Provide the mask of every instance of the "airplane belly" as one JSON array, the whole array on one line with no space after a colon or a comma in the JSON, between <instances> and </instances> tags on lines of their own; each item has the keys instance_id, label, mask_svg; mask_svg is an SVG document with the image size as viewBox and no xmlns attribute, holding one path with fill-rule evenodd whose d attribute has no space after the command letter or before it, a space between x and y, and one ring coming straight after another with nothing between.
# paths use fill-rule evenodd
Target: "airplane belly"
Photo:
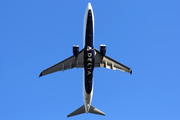
<instances>
[{"instance_id":1,"label":"airplane belly","mask_svg":"<svg viewBox=\"0 0 180 120\"><path fill-rule=\"evenodd\" d=\"M94 53L93 38L93 15L91 10L87 10L86 17L86 25L85 40L84 55L84 71L85 71L84 75L84 79L85 83L84 82L85 88L85 90L87 94L90 94L92 89L92 82L94 65Z\"/></svg>"},{"instance_id":2,"label":"airplane belly","mask_svg":"<svg viewBox=\"0 0 180 120\"><path fill-rule=\"evenodd\" d=\"M95 57L94 54L95 53L94 46L94 28L94 23L93 18L94 18L92 9L89 5L89 7L87 7L84 19L84 51L84 66L83 75L84 73L83 80L83 95L85 110L87 114L89 110L92 98L93 90L93 78L94 62Z\"/></svg>"}]
</instances>

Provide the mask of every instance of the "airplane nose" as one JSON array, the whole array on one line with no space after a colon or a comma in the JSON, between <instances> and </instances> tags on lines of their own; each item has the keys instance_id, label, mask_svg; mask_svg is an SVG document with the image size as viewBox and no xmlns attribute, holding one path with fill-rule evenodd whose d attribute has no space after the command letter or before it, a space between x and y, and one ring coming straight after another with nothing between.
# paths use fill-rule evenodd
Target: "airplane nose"
<instances>
[{"instance_id":1,"label":"airplane nose","mask_svg":"<svg viewBox=\"0 0 180 120\"><path fill-rule=\"evenodd\" d=\"M88 3L88 9L92 9L91 3Z\"/></svg>"}]
</instances>

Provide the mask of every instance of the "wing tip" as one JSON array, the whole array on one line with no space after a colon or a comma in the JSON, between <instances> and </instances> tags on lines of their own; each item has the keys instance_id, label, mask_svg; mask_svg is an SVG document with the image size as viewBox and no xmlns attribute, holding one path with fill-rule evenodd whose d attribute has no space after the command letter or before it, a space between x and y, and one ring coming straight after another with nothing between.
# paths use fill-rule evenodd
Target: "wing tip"
<instances>
[{"instance_id":1,"label":"wing tip","mask_svg":"<svg viewBox=\"0 0 180 120\"><path fill-rule=\"evenodd\" d=\"M40 78L42 75L42 71L39 76Z\"/></svg>"},{"instance_id":2,"label":"wing tip","mask_svg":"<svg viewBox=\"0 0 180 120\"><path fill-rule=\"evenodd\" d=\"M130 70L130 74L132 74L132 70Z\"/></svg>"}]
</instances>

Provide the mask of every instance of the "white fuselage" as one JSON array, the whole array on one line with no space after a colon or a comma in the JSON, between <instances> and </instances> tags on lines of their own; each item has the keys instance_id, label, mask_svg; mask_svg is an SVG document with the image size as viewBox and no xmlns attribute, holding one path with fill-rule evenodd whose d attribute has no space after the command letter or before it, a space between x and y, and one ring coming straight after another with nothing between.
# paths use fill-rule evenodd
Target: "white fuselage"
<instances>
[{"instance_id":1,"label":"white fuselage","mask_svg":"<svg viewBox=\"0 0 180 120\"><path fill-rule=\"evenodd\" d=\"M85 12L84 20L84 24L83 28L84 26L83 33L84 31L83 36L83 42L84 50L88 48L85 47L87 46L91 48L94 48L94 44L93 46L94 42L94 16L91 4L89 2ZM92 99L93 91L93 81L92 83L91 90L88 94L87 92L85 82L86 82L85 78L87 78L87 74L84 73L88 72L90 74L91 71L85 71L85 68L83 70L83 97L85 109L86 113L88 113L91 103ZM91 41L92 39L91 43L92 41L92 46L90 46L86 45L87 38L86 36L87 30L88 24L87 26L88 18L88 12L91 11L92 19L92 28L93 26L92 30L91 35L92 33L92 37ZM91 58L87 58L83 60L86 61L88 61L86 60L92 61ZM89 63L86 65L85 63L85 66L87 66L88 64L92 64L90 63ZM89 56L91 55L90 53ZM93 70L92 71L93 73Z\"/></svg>"}]
</instances>

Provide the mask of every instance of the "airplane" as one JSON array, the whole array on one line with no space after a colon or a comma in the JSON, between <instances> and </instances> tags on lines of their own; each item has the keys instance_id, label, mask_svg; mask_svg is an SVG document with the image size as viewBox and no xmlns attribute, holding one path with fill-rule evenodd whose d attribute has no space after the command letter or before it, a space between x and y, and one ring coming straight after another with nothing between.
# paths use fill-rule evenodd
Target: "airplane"
<instances>
[{"instance_id":1,"label":"airplane","mask_svg":"<svg viewBox=\"0 0 180 120\"><path fill-rule=\"evenodd\" d=\"M48 68L41 72L39 77L55 72L59 71L63 71L69 69L76 68L74 67L80 68L84 68L83 73L84 74L83 78L83 98L84 104L76 110L68 115L67 117L69 117L77 115L84 113L91 113L105 116L105 113L104 113L91 105L92 98L93 92L93 72L94 68L99 67L103 67L108 68L114 70L118 70L126 72L132 74L132 69L120 63L105 55L106 53L106 45L102 44L100 46L100 51L99 51L95 48L94 47L94 17L93 10L91 4L92 3L88 3L85 13L84 20L84 32L83 36L84 42L84 47L80 52L79 49L79 45L73 45L73 55L70 57L58 63L53 66Z\"/></svg>"}]
</instances>

